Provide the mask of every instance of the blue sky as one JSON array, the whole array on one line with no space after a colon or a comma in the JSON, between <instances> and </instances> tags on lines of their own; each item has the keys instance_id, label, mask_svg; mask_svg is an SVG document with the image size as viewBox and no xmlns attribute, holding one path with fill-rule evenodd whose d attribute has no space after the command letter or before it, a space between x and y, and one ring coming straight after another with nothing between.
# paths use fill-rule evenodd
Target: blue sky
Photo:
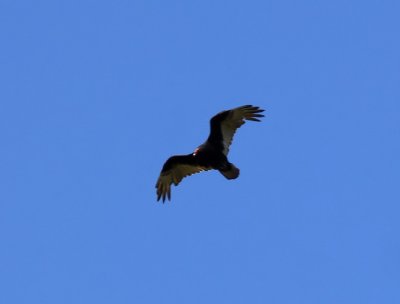
<instances>
[{"instance_id":1,"label":"blue sky","mask_svg":"<svg viewBox=\"0 0 400 304\"><path fill-rule=\"evenodd\" d=\"M400 169L400 60L399 1L70 1L4 1L0 5L0 135L2 146L0 153L0 303L86 303L342 303L400 303L400 195L399 191ZM207 172L190 177L172 189L172 202L164 205L156 202L155 183L163 163L171 155L189 153L206 139L209 129L208 121L216 112L251 103L267 110L263 123L248 123L238 131L229 157L242 171L239 179L227 182L218 172Z\"/></svg>"}]
</instances>

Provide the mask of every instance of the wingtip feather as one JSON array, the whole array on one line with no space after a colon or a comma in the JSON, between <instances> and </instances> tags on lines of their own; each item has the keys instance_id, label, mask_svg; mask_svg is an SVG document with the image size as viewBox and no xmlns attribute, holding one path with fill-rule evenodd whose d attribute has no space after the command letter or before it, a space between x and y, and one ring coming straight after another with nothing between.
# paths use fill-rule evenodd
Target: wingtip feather
<instances>
[{"instance_id":1,"label":"wingtip feather","mask_svg":"<svg viewBox=\"0 0 400 304\"><path fill-rule=\"evenodd\" d=\"M261 122L261 120L253 117L249 117L245 119L247 120L259 122Z\"/></svg>"}]
</instances>

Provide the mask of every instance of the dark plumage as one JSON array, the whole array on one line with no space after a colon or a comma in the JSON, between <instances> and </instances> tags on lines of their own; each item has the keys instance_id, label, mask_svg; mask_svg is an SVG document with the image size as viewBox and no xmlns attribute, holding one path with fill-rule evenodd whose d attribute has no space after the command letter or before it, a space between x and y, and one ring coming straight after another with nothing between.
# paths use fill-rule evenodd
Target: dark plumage
<instances>
[{"instance_id":1,"label":"dark plumage","mask_svg":"<svg viewBox=\"0 0 400 304\"><path fill-rule=\"evenodd\" d=\"M228 161L227 157L233 137L237 129L245 123L245 120L260 121L259 119L265 115L259 114L265 110L251 105L246 105L218 113L210 121L211 130L208 139L191 154L172 156L164 164L156 184L157 192L157 200L162 199L163 203L167 197L169 201L171 197L171 184L178 185L184 177L203 171L214 169L217 170L228 179L236 179L239 175L239 169L234 165Z\"/></svg>"}]
</instances>

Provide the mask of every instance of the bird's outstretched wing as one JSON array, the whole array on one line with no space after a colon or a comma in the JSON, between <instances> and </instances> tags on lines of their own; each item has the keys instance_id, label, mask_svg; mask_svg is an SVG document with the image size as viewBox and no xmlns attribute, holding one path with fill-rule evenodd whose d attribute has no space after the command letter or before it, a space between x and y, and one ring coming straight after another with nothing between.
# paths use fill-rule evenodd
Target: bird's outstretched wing
<instances>
[{"instance_id":1,"label":"bird's outstretched wing","mask_svg":"<svg viewBox=\"0 0 400 304\"><path fill-rule=\"evenodd\" d=\"M173 156L168 159L165 163L162 169L159 177L156 184L157 192L157 200L158 202L162 197L163 203L167 197L169 201L171 197L171 184L178 185L182 179L193 174L203 171L211 169L203 166L198 165L192 154L187 155L183 155Z\"/></svg>"},{"instance_id":2,"label":"bird's outstretched wing","mask_svg":"<svg viewBox=\"0 0 400 304\"><path fill-rule=\"evenodd\" d=\"M264 117L264 115L259 113L265 111L258 107L250 105L247 105L239 107L233 109L221 112L214 116L210 121L210 125L211 129L208 141L219 147L225 155L227 155L234 135L237 129L242 126L245 122L247 120L255 121L259 122L261 117Z\"/></svg>"}]
</instances>

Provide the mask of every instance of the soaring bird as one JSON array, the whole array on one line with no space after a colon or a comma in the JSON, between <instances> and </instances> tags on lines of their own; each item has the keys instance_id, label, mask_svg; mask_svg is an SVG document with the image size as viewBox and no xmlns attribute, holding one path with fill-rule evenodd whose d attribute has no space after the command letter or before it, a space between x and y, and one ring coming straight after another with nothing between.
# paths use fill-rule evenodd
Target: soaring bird
<instances>
[{"instance_id":1,"label":"soaring bird","mask_svg":"<svg viewBox=\"0 0 400 304\"><path fill-rule=\"evenodd\" d=\"M239 170L234 164L230 163L227 157L232 140L236 130L244 124L246 120L260 122L260 118L265 116L259 113L265 111L258 107L250 105L246 105L229 110L222 111L210 119L210 133L208 139L202 144L195 149L193 153L185 155L176 155L169 158L164 164L156 184L158 202L161 198L164 203L166 198L171 199L171 184L178 185L182 179L193 174L213 169L218 170L226 179L236 179L239 175Z\"/></svg>"}]
</instances>

